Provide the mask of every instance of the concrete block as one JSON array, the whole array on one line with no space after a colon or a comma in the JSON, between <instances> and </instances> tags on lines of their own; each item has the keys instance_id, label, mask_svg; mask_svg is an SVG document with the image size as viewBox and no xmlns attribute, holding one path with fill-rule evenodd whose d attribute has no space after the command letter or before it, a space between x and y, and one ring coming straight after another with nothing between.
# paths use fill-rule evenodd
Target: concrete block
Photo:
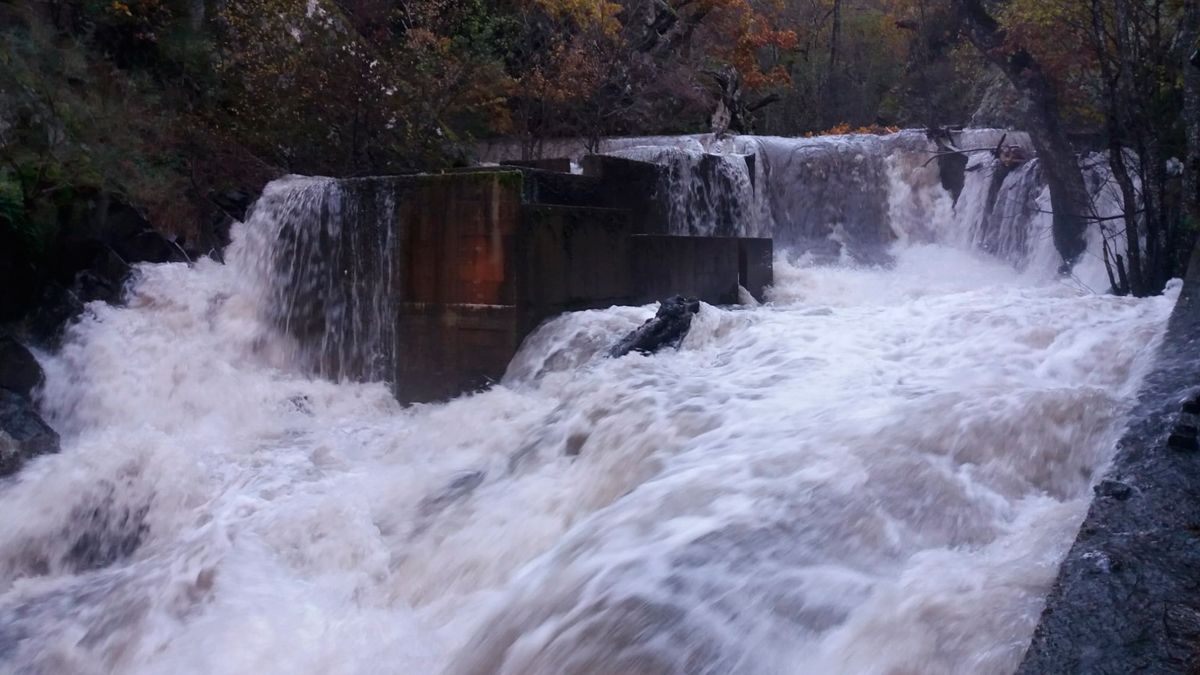
<instances>
[{"instance_id":1,"label":"concrete block","mask_svg":"<svg viewBox=\"0 0 1200 675\"><path fill-rule=\"evenodd\" d=\"M665 183L666 168L647 162L603 155L587 155L582 160L584 175L596 178L602 183L600 204L610 208L627 209L631 213L633 232L639 234L668 234L670 225L668 205L661 188Z\"/></svg>"},{"instance_id":2,"label":"concrete block","mask_svg":"<svg viewBox=\"0 0 1200 675\"><path fill-rule=\"evenodd\" d=\"M629 270L632 296L637 304L651 302L675 294L696 298L712 304L734 304L738 301L739 267L739 239L730 237L700 237L657 235L635 235L630 238Z\"/></svg>"},{"instance_id":3,"label":"concrete block","mask_svg":"<svg viewBox=\"0 0 1200 675\"><path fill-rule=\"evenodd\" d=\"M399 348L393 388L400 402L433 401L440 400L485 387L500 379L524 337L519 328L519 312L515 306L494 305L490 306L443 304L404 303L400 308L397 327Z\"/></svg>"},{"instance_id":4,"label":"concrete block","mask_svg":"<svg viewBox=\"0 0 1200 675\"><path fill-rule=\"evenodd\" d=\"M416 184L400 205L398 216L407 231L406 255L407 259L403 301L429 303L514 304L515 284L509 273L513 242L518 227L523 177L520 171L494 172L464 173L413 177Z\"/></svg>"},{"instance_id":5,"label":"concrete block","mask_svg":"<svg viewBox=\"0 0 1200 675\"><path fill-rule=\"evenodd\" d=\"M534 326L544 318L561 312L609 306L629 301L629 284L626 264L629 249L630 219L628 212L609 209L527 205L522 208L521 237L517 247L518 305L523 308Z\"/></svg>"},{"instance_id":6,"label":"concrete block","mask_svg":"<svg viewBox=\"0 0 1200 675\"><path fill-rule=\"evenodd\" d=\"M765 289L773 284L773 240L769 238L738 238L739 282L758 302L765 302Z\"/></svg>"}]
</instances>

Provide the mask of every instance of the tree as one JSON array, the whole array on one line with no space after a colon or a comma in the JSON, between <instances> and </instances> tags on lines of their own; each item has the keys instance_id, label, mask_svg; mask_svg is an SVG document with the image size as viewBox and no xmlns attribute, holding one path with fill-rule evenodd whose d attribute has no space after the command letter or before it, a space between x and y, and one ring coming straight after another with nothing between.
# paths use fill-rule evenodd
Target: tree
<instances>
[{"instance_id":1,"label":"tree","mask_svg":"<svg viewBox=\"0 0 1200 675\"><path fill-rule=\"evenodd\" d=\"M1063 269L1068 271L1086 249L1086 231L1089 225L1090 197L1085 185L1074 148L1064 127L1055 84L1044 72L1041 63L1023 46L1013 44L1001 24L989 13L980 0L954 0L967 36L974 46L1003 72L1013 85L1028 98L1030 104L1026 123L1050 190L1054 243L1063 261Z\"/></svg>"}]
</instances>

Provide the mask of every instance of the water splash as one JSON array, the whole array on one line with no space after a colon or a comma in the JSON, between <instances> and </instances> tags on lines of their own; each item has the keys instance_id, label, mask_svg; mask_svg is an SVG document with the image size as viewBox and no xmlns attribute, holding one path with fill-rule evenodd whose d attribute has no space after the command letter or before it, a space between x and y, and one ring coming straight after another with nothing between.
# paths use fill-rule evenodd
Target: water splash
<instances>
[{"instance_id":1,"label":"water splash","mask_svg":"<svg viewBox=\"0 0 1200 675\"><path fill-rule=\"evenodd\" d=\"M887 219L891 266L817 265L781 254L769 303L749 310L703 307L680 351L605 359L612 342L653 314L652 306L598 310L557 317L528 339L501 386L444 404L401 408L383 385L320 378L280 328L281 308L313 296L378 311L371 294L348 300L329 289L333 265L315 252L351 235L328 222L368 203L385 220L391 206L320 179L292 179L273 185L250 223L235 230L229 264L143 266L126 309L99 305L71 331L62 353L47 360L42 407L63 438L63 452L36 460L0 489L8 526L0 530L0 670L28 673L676 673L1005 673L1018 663L1060 559L1087 506L1090 482L1106 462L1175 299L1098 296L1036 272L1041 243L1027 235L1024 272L973 245L984 217L971 211L974 175L952 208L929 175L908 170L913 158L892 153L855 163L845 148L883 148L889 142L849 139L829 153L849 177L882 176L885 200L867 209ZM809 143L761 139L769 183L818 168ZM313 321L332 353L382 340L325 302ZM855 233L849 207L815 206ZM775 216L798 207L789 196L771 195Z\"/></svg>"},{"instance_id":2,"label":"water splash","mask_svg":"<svg viewBox=\"0 0 1200 675\"><path fill-rule=\"evenodd\" d=\"M233 266L245 272L246 281L259 296L259 305L269 322L278 328L280 340L288 340L293 364L332 379L353 377L375 381L393 378L397 346L394 323L396 299L393 294L399 269L396 187L385 179L336 180L325 178L290 177L270 183L248 217L246 244L235 249Z\"/></svg>"}]
</instances>

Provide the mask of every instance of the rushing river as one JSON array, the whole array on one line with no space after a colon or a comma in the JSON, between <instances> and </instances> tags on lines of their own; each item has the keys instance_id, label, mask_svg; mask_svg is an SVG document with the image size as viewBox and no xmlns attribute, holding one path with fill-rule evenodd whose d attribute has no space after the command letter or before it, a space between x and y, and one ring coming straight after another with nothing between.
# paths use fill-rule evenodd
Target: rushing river
<instances>
[{"instance_id":1,"label":"rushing river","mask_svg":"<svg viewBox=\"0 0 1200 675\"><path fill-rule=\"evenodd\" d=\"M19 673L541 674L792 673L1007 673L1017 667L1061 559L1086 509L1092 481L1107 460L1164 328L1176 294L1140 300L1099 295L1035 266L1017 267L972 247L969 236L900 236L890 266L829 265L780 254L769 304L744 310L703 306L680 350L608 360L604 350L654 312L654 307L618 308L560 316L529 337L501 386L444 404L400 408L383 384L336 383L306 376L290 365L288 348L268 330L251 260L263 240L238 229L229 264L144 266L126 308L99 306L75 328L60 355L41 357L48 375L41 406L63 438L63 452L34 461L0 492L0 671Z\"/></svg>"}]
</instances>

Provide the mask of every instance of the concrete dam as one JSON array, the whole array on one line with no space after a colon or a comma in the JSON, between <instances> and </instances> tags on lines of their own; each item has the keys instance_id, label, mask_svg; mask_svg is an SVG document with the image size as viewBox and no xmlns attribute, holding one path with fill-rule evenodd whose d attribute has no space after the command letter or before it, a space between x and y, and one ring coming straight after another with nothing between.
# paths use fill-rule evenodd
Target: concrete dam
<instances>
[{"instance_id":1,"label":"concrete dam","mask_svg":"<svg viewBox=\"0 0 1200 675\"><path fill-rule=\"evenodd\" d=\"M46 376L35 395L41 413L61 438L61 451L36 458L0 486L0 503L13 525L0 531L0 671L27 673L783 674L1128 672L1194 663L1193 543L1194 505L1184 499L1196 469L1195 278L1173 283L1157 298L1111 296L1096 231L1081 261L1063 275L1050 233L1049 198L1035 158L1012 167L976 153L954 171L940 168L922 131L799 139L701 136L608 139L592 154L567 142L530 161L497 144L478 166L436 174L343 179L291 176L269 183L220 261L139 265L123 307L95 303L67 330L60 352L35 354ZM696 299L686 332L654 354L614 349L675 294ZM1087 185L1101 211L1118 205L1103 162L1086 162ZM966 130L961 147L994 147L1005 131Z\"/></svg>"}]
</instances>

